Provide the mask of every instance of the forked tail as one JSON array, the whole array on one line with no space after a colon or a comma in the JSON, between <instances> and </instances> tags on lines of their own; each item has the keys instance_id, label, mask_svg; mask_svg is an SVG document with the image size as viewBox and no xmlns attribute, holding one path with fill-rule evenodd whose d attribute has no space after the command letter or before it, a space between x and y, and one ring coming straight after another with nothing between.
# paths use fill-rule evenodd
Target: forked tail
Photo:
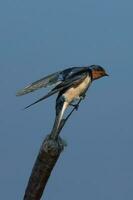
<instances>
[{"instance_id":1,"label":"forked tail","mask_svg":"<svg viewBox=\"0 0 133 200\"><path fill-rule=\"evenodd\" d=\"M68 106L68 103L66 102L64 102L62 107L59 112L57 112L55 120L51 133L51 137L52 139L56 139L58 136L61 123L63 116L65 111Z\"/></svg>"}]
</instances>

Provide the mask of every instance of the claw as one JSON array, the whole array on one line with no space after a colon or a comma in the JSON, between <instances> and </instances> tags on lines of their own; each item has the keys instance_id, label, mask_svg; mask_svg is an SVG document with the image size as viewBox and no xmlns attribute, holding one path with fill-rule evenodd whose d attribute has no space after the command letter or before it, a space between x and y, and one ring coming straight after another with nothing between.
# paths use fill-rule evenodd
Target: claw
<instances>
[{"instance_id":1,"label":"claw","mask_svg":"<svg viewBox=\"0 0 133 200\"><path fill-rule=\"evenodd\" d=\"M86 96L86 94L83 94L80 98L83 100Z\"/></svg>"}]
</instances>

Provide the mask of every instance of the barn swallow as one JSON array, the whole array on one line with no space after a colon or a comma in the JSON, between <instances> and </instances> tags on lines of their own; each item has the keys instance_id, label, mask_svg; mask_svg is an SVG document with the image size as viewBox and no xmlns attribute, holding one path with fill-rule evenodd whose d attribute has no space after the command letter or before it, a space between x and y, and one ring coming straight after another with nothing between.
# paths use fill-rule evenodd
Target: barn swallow
<instances>
[{"instance_id":1,"label":"barn swallow","mask_svg":"<svg viewBox=\"0 0 133 200\"><path fill-rule=\"evenodd\" d=\"M54 88L44 96L38 100L24 108L27 108L57 93L58 93L58 95L56 101L56 115L54 125L51 133L57 136L61 121L63 117L65 111L70 105L77 106L72 103L76 101L74 100L79 100L84 98L87 91L89 87L93 81L105 76L109 76L108 75L104 69L104 68L98 65L90 65L92 66L74 67L68 68L62 71L57 72L47 76L31 84L17 92L16 96L21 96L39 89L43 87L52 86L54 86Z\"/></svg>"}]
</instances>

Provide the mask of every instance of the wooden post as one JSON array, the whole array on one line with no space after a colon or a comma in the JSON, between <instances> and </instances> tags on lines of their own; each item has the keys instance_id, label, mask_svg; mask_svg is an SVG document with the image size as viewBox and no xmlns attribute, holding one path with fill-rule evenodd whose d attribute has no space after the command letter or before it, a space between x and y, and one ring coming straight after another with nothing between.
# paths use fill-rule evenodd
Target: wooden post
<instances>
[{"instance_id":1,"label":"wooden post","mask_svg":"<svg viewBox=\"0 0 133 200\"><path fill-rule=\"evenodd\" d=\"M43 142L33 168L32 171L31 175L29 179L28 186L27 186L23 200L40 200L48 180L53 168L55 165L60 155L64 148L64 143L63 141L59 136L57 140L52 140L50 136L47 136L45 140Z\"/></svg>"}]
</instances>

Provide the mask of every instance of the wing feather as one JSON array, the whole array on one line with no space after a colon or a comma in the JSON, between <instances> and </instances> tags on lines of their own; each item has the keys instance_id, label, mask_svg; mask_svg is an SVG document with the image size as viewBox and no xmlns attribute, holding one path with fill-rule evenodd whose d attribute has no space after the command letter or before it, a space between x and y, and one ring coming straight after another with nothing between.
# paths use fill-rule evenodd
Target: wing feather
<instances>
[{"instance_id":1,"label":"wing feather","mask_svg":"<svg viewBox=\"0 0 133 200\"><path fill-rule=\"evenodd\" d=\"M58 84L62 81L61 78L61 72L58 72L54 73L43 78L32 83L24 88L20 90L16 93L16 96L21 96L34 91L39 89L43 87L46 87L51 85Z\"/></svg>"},{"instance_id":2,"label":"wing feather","mask_svg":"<svg viewBox=\"0 0 133 200\"><path fill-rule=\"evenodd\" d=\"M76 76L80 76L82 74L86 71L86 67L70 67L72 68L65 69L65 70L54 73L47 76L34 82L27 86L22 89L19 90L16 94L16 96L21 96L34 91L39 89L43 87L52 86L58 85L57 86L62 83L66 85L71 80Z\"/></svg>"},{"instance_id":3,"label":"wing feather","mask_svg":"<svg viewBox=\"0 0 133 200\"><path fill-rule=\"evenodd\" d=\"M59 92L69 87L71 87L79 84L86 78L87 74L85 73L84 75L83 73L81 77L81 75L73 78L69 80L67 80L63 82L58 85L52 90L47 94L31 104L25 107L25 109L29 108L30 106L34 105L39 102L53 95L54 94Z\"/></svg>"}]
</instances>

